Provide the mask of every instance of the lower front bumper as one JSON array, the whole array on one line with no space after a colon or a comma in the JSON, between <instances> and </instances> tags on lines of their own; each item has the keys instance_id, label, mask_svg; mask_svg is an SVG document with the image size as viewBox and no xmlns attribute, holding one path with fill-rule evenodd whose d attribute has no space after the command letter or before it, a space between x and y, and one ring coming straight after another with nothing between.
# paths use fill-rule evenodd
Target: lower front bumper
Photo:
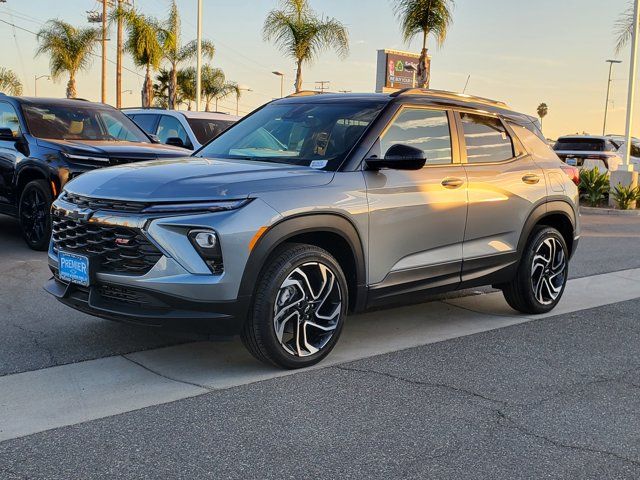
<instances>
[{"instance_id":1,"label":"lower front bumper","mask_svg":"<svg viewBox=\"0 0 640 480\"><path fill-rule=\"evenodd\" d=\"M111 284L98 284L87 288L65 283L53 276L44 286L45 290L67 306L91 315L123 323L168 329L172 331L225 336L238 334L247 315L250 298L242 298L234 301L211 303L199 302L162 294L149 290Z\"/></svg>"}]
</instances>

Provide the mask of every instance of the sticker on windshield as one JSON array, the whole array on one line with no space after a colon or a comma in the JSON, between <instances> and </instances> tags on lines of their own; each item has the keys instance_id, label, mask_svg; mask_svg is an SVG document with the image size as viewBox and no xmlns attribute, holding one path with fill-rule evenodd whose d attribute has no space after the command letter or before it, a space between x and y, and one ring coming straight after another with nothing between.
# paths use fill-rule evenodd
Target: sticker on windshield
<instances>
[{"instance_id":1,"label":"sticker on windshield","mask_svg":"<svg viewBox=\"0 0 640 480\"><path fill-rule=\"evenodd\" d=\"M328 162L327 160L315 160L311 162L310 167L316 169L321 169L325 168Z\"/></svg>"}]
</instances>

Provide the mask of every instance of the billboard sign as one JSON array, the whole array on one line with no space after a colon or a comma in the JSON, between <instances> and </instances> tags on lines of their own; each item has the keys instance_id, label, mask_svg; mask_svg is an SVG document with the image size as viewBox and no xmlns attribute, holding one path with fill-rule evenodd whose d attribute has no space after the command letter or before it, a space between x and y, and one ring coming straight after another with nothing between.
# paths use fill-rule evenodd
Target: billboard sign
<instances>
[{"instance_id":1,"label":"billboard sign","mask_svg":"<svg viewBox=\"0 0 640 480\"><path fill-rule=\"evenodd\" d=\"M392 50L379 50L378 53L376 91L381 92L387 92L406 88L410 88L414 86L414 77L417 73L420 55L411 53ZM428 58L427 63L430 63Z\"/></svg>"}]
</instances>

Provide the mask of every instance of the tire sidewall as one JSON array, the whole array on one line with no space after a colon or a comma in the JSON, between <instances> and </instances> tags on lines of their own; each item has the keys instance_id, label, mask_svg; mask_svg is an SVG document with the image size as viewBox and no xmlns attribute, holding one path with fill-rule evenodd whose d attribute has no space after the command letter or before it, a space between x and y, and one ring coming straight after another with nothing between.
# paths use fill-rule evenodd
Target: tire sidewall
<instances>
[{"instance_id":1,"label":"tire sidewall","mask_svg":"<svg viewBox=\"0 0 640 480\"><path fill-rule=\"evenodd\" d=\"M535 232L528 245L524 258L522 259L524 268L521 269L520 281L524 289L527 303L531 306L533 311L540 314L549 312L555 308L563 296L567 284L569 261L569 254L567 245L562 235L555 229L550 227L546 227ZM566 270L564 282L561 290L555 301L548 305L541 304L536 298L534 290L531 284L531 276L533 259L539 246L548 238L555 238L562 246L566 262Z\"/></svg>"},{"instance_id":2,"label":"tire sidewall","mask_svg":"<svg viewBox=\"0 0 640 480\"><path fill-rule=\"evenodd\" d=\"M50 238L52 227L52 221L50 207L53 201L52 195L45 181L41 180L35 180L28 183L22 191L19 199L18 208L18 217L24 240L31 249L42 251L47 250L50 242ZM22 224L22 216L23 200L26 194L32 190L37 190L42 194L45 199L46 203L49 207L45 213L46 217L46 230L44 238L39 242L33 242L28 239Z\"/></svg>"},{"instance_id":3,"label":"tire sidewall","mask_svg":"<svg viewBox=\"0 0 640 480\"><path fill-rule=\"evenodd\" d=\"M261 297L262 301L254 301L253 316L254 324L264 344L268 349L273 361L279 365L288 368L301 368L313 365L321 361L332 351L340 336L346 319L348 307L348 288L345 276L338 262L327 252L317 247L309 246L295 255L283 264L271 278L262 278L257 287L264 290L265 295ZM314 262L322 263L331 269L339 283L342 297L342 304L340 316L337 327L328 343L320 351L313 355L305 357L295 357L284 350L277 338L273 324L273 315L276 296L283 282L294 269L304 264ZM273 260L277 262L280 256Z\"/></svg>"}]
</instances>

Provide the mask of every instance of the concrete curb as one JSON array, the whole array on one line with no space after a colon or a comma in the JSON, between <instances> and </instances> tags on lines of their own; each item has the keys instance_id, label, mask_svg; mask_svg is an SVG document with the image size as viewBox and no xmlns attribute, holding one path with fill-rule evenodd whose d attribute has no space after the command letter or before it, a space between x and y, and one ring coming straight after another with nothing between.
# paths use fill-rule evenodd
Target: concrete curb
<instances>
[{"instance_id":1,"label":"concrete curb","mask_svg":"<svg viewBox=\"0 0 640 480\"><path fill-rule=\"evenodd\" d=\"M636 209L630 210L622 210L609 208L589 207L584 206L580 206L580 213L584 215L602 215L625 216L640 216L640 210Z\"/></svg>"}]
</instances>

